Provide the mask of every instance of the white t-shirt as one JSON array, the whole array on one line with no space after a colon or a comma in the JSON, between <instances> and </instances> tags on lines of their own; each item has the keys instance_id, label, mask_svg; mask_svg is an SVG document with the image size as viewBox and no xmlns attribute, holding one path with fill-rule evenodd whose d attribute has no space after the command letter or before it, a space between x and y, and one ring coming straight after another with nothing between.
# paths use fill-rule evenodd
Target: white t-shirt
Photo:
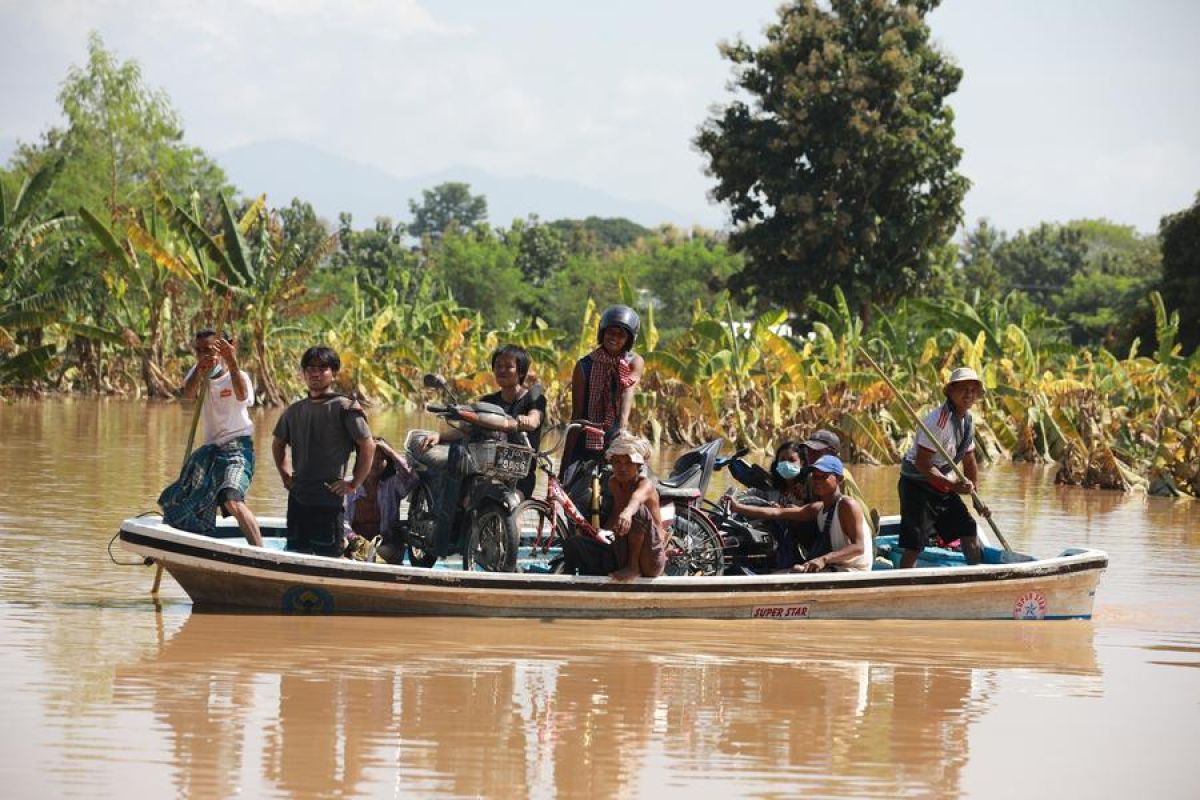
<instances>
[{"instance_id":1,"label":"white t-shirt","mask_svg":"<svg viewBox=\"0 0 1200 800\"><path fill-rule=\"evenodd\" d=\"M252 435L253 425L247 409L254 404L254 390L249 376L244 370L240 371L247 389L247 395L245 401L239 401L234 391L232 377L228 370L223 370L220 376L210 380L202 411L205 434L204 444L222 444L239 437ZM186 380L190 378L195 368L189 371Z\"/></svg>"},{"instance_id":2,"label":"white t-shirt","mask_svg":"<svg viewBox=\"0 0 1200 800\"><path fill-rule=\"evenodd\" d=\"M933 432L942 446L952 457L957 453L959 439L965 431L965 417L956 421L947 404L943 404L928 413L924 418L925 426ZM914 442L904 457L905 462L915 466L919 447L933 452L932 464L946 475L953 471L948 461L941 456L936 447L922 429L918 429ZM975 448L973 439L967 444L964 454L973 452Z\"/></svg>"}]
</instances>

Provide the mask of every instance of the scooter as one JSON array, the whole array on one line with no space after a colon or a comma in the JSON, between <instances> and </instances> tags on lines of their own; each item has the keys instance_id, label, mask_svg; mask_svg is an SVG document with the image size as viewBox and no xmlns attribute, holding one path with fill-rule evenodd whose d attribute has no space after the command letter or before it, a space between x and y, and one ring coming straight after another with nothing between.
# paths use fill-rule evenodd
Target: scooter
<instances>
[{"instance_id":1,"label":"scooter","mask_svg":"<svg viewBox=\"0 0 1200 800\"><path fill-rule=\"evenodd\" d=\"M515 512L522 499L515 484L529 472L534 453L532 447L510 443L504 429L510 419L501 407L489 403L430 405L425 408L464 434L463 439L425 449L422 445L430 431L409 431L404 447L421 480L410 495L407 524L398 526L398 538L408 549L411 565L431 568L440 558L461 552L464 570L515 572L520 533ZM439 389L453 398L441 376L425 375L425 386ZM458 492L451 491L455 477L458 483Z\"/></svg>"}]
</instances>

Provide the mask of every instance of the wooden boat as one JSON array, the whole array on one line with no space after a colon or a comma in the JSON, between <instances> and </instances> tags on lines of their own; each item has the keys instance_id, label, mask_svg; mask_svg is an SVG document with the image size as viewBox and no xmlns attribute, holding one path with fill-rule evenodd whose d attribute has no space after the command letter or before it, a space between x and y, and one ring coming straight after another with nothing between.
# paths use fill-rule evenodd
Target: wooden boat
<instances>
[{"instance_id":1,"label":"wooden boat","mask_svg":"<svg viewBox=\"0 0 1200 800\"><path fill-rule=\"evenodd\" d=\"M869 572L701 577L681 576L618 582L606 577L489 573L378 564L294 553L272 547L255 548L245 543L232 520L222 520L214 536L187 533L163 524L157 516L125 519L119 533L122 548L163 565L199 608L242 609L276 613L434 615L555 618L860 619L1007 619L1044 620L1091 619L1096 586L1108 560L1101 550L1070 548L1056 557L1042 559L985 546L983 565L966 566L957 554L932 552L932 565L905 570L879 568ZM883 519L876 552L894 551L896 517ZM280 548L284 520L260 517L264 538Z\"/></svg>"}]
</instances>

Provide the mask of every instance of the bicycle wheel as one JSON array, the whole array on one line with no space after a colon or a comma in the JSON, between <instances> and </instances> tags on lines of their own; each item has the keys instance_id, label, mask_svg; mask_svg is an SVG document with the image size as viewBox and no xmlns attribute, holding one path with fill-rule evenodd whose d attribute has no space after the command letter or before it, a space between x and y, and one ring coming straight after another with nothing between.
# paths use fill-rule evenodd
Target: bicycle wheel
<instances>
[{"instance_id":1,"label":"bicycle wheel","mask_svg":"<svg viewBox=\"0 0 1200 800\"><path fill-rule=\"evenodd\" d=\"M561 548L567 532L561 520L553 519L550 504L538 499L528 499L519 504L514 513L521 542L519 550L517 570L521 572L549 574L555 572L555 568L561 561Z\"/></svg>"},{"instance_id":2,"label":"bicycle wheel","mask_svg":"<svg viewBox=\"0 0 1200 800\"><path fill-rule=\"evenodd\" d=\"M690 506L677 507L675 520L667 526L669 535L666 550L667 560L664 575L680 576L689 575L720 575L724 567L724 552L719 532L703 512Z\"/></svg>"}]
</instances>

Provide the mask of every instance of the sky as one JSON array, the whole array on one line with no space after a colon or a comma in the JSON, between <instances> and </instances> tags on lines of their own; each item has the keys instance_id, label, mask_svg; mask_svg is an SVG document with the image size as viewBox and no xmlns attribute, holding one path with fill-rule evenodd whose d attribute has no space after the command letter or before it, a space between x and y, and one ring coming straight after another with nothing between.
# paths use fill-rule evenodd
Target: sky
<instances>
[{"instance_id":1,"label":"sky","mask_svg":"<svg viewBox=\"0 0 1200 800\"><path fill-rule=\"evenodd\" d=\"M217 155L229 148L268 140L294 140L407 178L460 165L508 177L534 176L574 181L620 197L659 203L706 227L723 228L728 216L706 196L713 183L690 140L714 106L728 101L729 65L718 56L717 41L740 36L755 44L777 9L777 0L611 0L602 3L534 0L0 0L0 97L0 146L35 140L47 127L63 123L55 97L70 66L85 64L87 36L94 29L121 59L136 59L147 84L165 91L182 117L188 142ZM1189 0L947 0L929 18L934 39L966 72L959 91L951 97L964 174L974 183L963 205L968 225L983 217L1010 233L1044 223L1101 217L1153 233L1161 217L1191 205L1200 186L1200 3Z\"/></svg>"}]
</instances>

